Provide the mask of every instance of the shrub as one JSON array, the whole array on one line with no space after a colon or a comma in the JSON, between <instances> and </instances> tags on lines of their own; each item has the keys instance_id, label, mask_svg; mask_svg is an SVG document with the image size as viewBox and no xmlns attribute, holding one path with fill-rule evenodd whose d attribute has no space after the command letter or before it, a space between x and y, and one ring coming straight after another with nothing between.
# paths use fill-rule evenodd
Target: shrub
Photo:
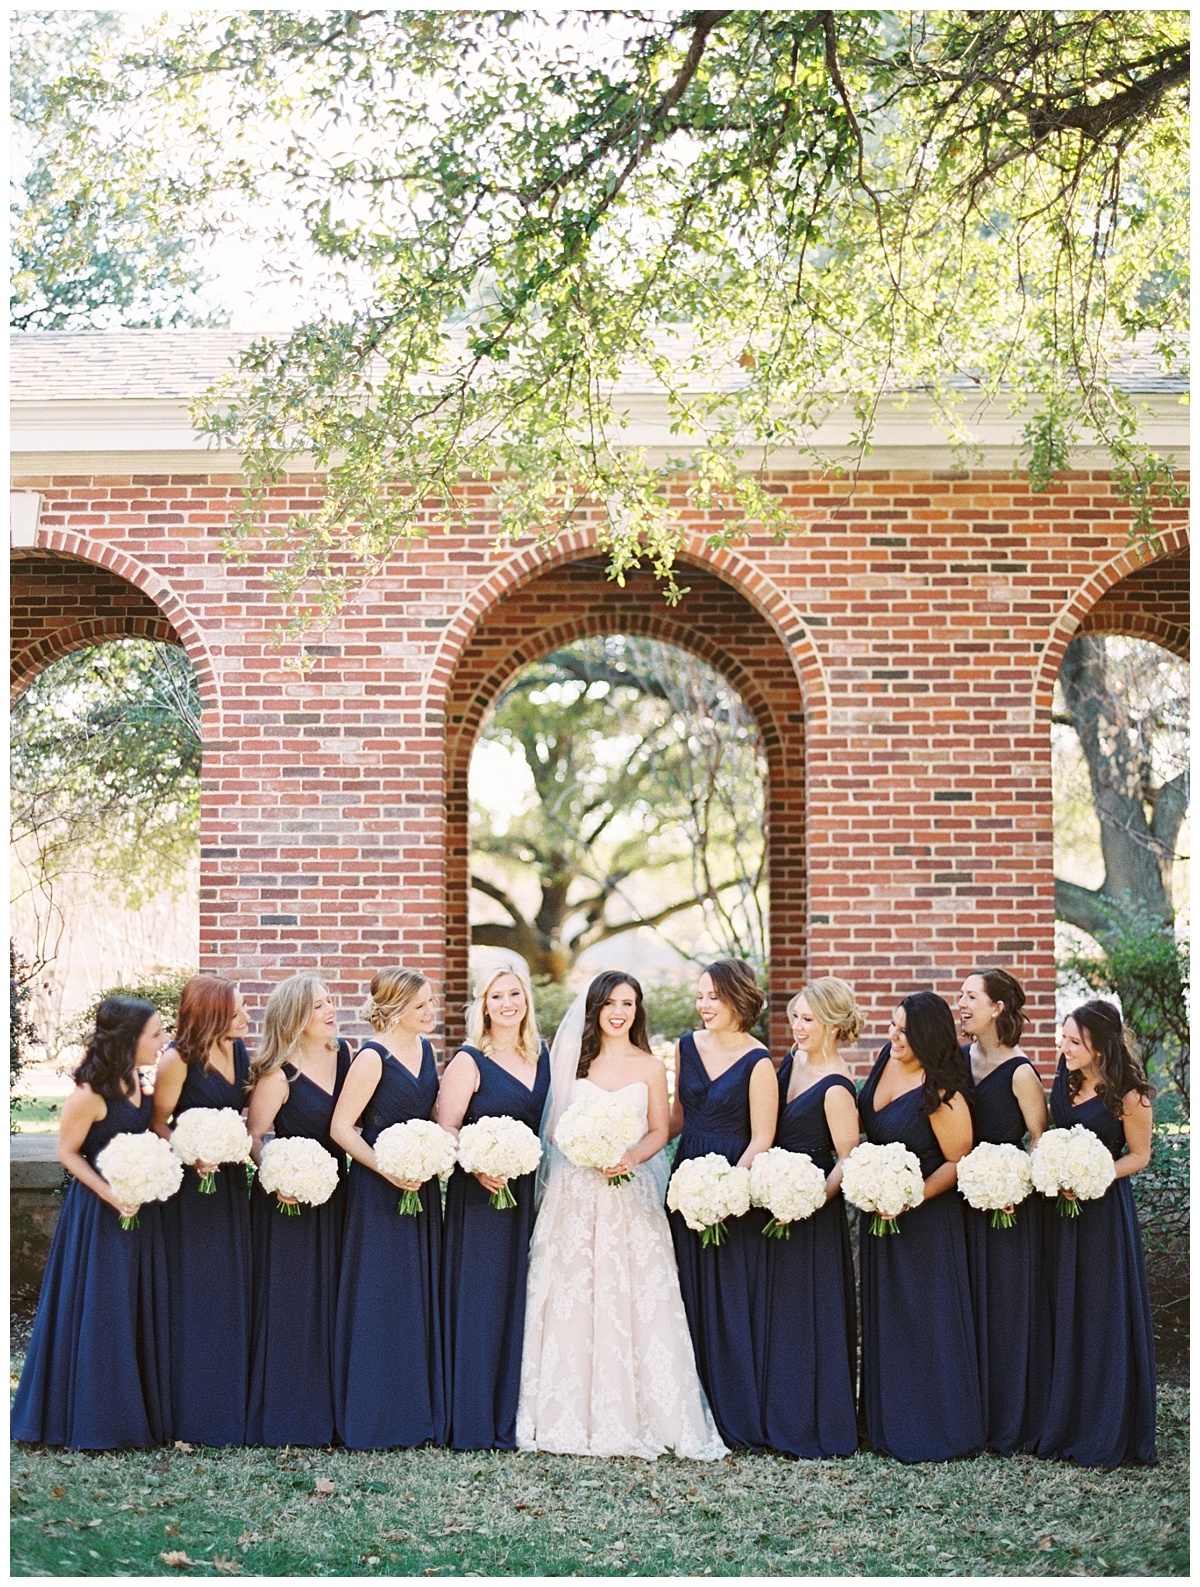
<instances>
[{"instance_id":1,"label":"shrub","mask_svg":"<svg viewBox=\"0 0 1200 1587\"><path fill-rule=\"evenodd\" d=\"M174 1033L182 989L186 983L196 972L191 969L180 969L160 973L138 983L110 987L99 993L68 1025L66 1033L67 1044L84 1046L94 1029L97 1010L105 998L116 995L148 1001L156 1008L168 1033Z\"/></svg>"},{"instance_id":2,"label":"shrub","mask_svg":"<svg viewBox=\"0 0 1200 1587\"><path fill-rule=\"evenodd\" d=\"M1190 1124L1184 1116L1181 1102L1176 1093L1169 1093L1155 1105L1155 1128L1151 1160L1148 1167L1133 1177L1133 1190L1144 1242L1155 1338L1160 1354L1175 1355L1186 1350L1189 1320Z\"/></svg>"},{"instance_id":3,"label":"shrub","mask_svg":"<svg viewBox=\"0 0 1200 1587\"><path fill-rule=\"evenodd\" d=\"M32 969L10 939L10 1131L16 1128L14 1115L25 1101L13 1094L28 1059L28 1048L37 1038L37 1031L28 1015Z\"/></svg>"}]
</instances>

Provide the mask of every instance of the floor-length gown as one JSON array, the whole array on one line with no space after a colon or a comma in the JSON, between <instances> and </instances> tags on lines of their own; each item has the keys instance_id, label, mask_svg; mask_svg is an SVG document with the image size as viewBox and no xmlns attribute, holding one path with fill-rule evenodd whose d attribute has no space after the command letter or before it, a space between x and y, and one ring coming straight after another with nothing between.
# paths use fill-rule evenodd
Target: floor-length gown
<instances>
[{"instance_id":1,"label":"floor-length gown","mask_svg":"<svg viewBox=\"0 0 1200 1587\"><path fill-rule=\"evenodd\" d=\"M350 1165L334 1347L334 1383L337 1432L348 1448L377 1449L444 1442L446 1432L439 1287L441 1274L442 1220L441 1189L437 1177L421 1186L419 1214L399 1212L400 1190L374 1170L354 1160ZM376 1041L367 1041L358 1052L377 1051L381 1060L381 1077L360 1121L363 1142L372 1146L384 1128L412 1119L428 1120L437 1098L438 1078L433 1045L423 1038L421 1066L416 1076Z\"/></svg>"},{"instance_id":2,"label":"floor-length gown","mask_svg":"<svg viewBox=\"0 0 1200 1587\"><path fill-rule=\"evenodd\" d=\"M1100 1199L1079 1202L1079 1217L1062 1217L1049 1199L1047 1214L1053 1349L1049 1398L1037 1455L1073 1459L1082 1465L1113 1468L1125 1462L1156 1464L1155 1416L1156 1378L1150 1302L1142 1241L1130 1177L1117 1178ZM1051 1094L1052 1123L1062 1129L1081 1124L1097 1135L1116 1159L1125 1152L1124 1124L1108 1111L1102 1097L1094 1097L1076 1106L1069 1099L1066 1064L1061 1058Z\"/></svg>"},{"instance_id":3,"label":"floor-length gown","mask_svg":"<svg viewBox=\"0 0 1200 1587\"><path fill-rule=\"evenodd\" d=\"M445 1212L442 1304L447 1382L448 1442L455 1449L515 1449L529 1246L534 1217L534 1173L508 1181L517 1206L497 1210L476 1178L456 1166L448 1185ZM479 1082L462 1122L465 1126L487 1116L506 1115L538 1131L549 1086L549 1052L543 1045L531 1088L472 1046L463 1046L478 1065Z\"/></svg>"},{"instance_id":4,"label":"floor-length gown","mask_svg":"<svg viewBox=\"0 0 1200 1587\"><path fill-rule=\"evenodd\" d=\"M1001 1455L1032 1449L1040 1436L1049 1385L1051 1341L1049 1298L1043 1259L1045 1199L1034 1193L1016 1208L1014 1227L992 1227L990 1213L965 1206L967 1249L987 1447ZM975 1141L1020 1145L1028 1128L1011 1084L1022 1065L1033 1067L1025 1056L1016 1054L975 1084Z\"/></svg>"},{"instance_id":5,"label":"floor-length gown","mask_svg":"<svg viewBox=\"0 0 1200 1587\"><path fill-rule=\"evenodd\" d=\"M213 1193L201 1194L199 1176L188 1166L180 1191L162 1206L171 1315L171 1386L174 1435L181 1440L216 1446L243 1444L250 1351L251 1260L250 1205L245 1167L226 1163L215 1176ZM244 1110L250 1057L241 1039L233 1042L234 1082L196 1062L188 1065L173 1121L194 1108Z\"/></svg>"},{"instance_id":6,"label":"floor-length gown","mask_svg":"<svg viewBox=\"0 0 1200 1587\"><path fill-rule=\"evenodd\" d=\"M700 1375L720 1434L729 1446L763 1450L768 1444L760 1409L764 1397L767 1318L767 1242L762 1233L769 1215L754 1207L745 1215L727 1220L723 1243L703 1246L701 1235L689 1229L680 1213L669 1214L682 1294ZM709 1079L691 1032L680 1037L677 1086L684 1108L684 1123L674 1167L691 1158L717 1152L735 1165L751 1139L749 1084L754 1065L769 1055L764 1047L752 1048L714 1080Z\"/></svg>"},{"instance_id":7,"label":"floor-length gown","mask_svg":"<svg viewBox=\"0 0 1200 1587\"><path fill-rule=\"evenodd\" d=\"M161 1202L141 1204L136 1228L122 1230L119 1213L89 1188L72 1177L65 1193L43 1276L32 1337L11 1415L11 1435L14 1439L86 1450L141 1447L170 1441L169 1318ZM93 1167L98 1153L119 1134L146 1132L152 1116L152 1097L147 1093L137 1101L108 1099L106 1116L89 1127L80 1153Z\"/></svg>"},{"instance_id":8,"label":"floor-length gown","mask_svg":"<svg viewBox=\"0 0 1200 1587\"><path fill-rule=\"evenodd\" d=\"M256 1179L252 1197L252 1336L246 1442L253 1445L324 1446L334 1438L333 1345L341 1257L346 1175L345 1154L328 1133L333 1112L350 1064L350 1047L339 1040L334 1088L331 1094L299 1070L285 1065L290 1092L274 1118L276 1138L308 1137L316 1140L337 1160L340 1183L329 1200L318 1206L302 1206L297 1217L280 1212L275 1196L264 1192Z\"/></svg>"},{"instance_id":9,"label":"floor-length gown","mask_svg":"<svg viewBox=\"0 0 1200 1587\"><path fill-rule=\"evenodd\" d=\"M852 1253L845 1204L840 1192L810 1217L791 1223L789 1238L765 1238L767 1267L767 1329L762 1420L767 1443L776 1451L809 1458L854 1454L858 1443L856 1397L857 1317ZM831 1089L842 1087L854 1098L854 1086L847 1077L835 1074L823 1078L787 1102L793 1062L790 1054L779 1067L780 1111L774 1146L808 1155L826 1176L834 1169L836 1154L825 1113L825 1101Z\"/></svg>"},{"instance_id":10,"label":"floor-length gown","mask_svg":"<svg viewBox=\"0 0 1200 1587\"><path fill-rule=\"evenodd\" d=\"M862 1324L862 1405L867 1434L873 1449L906 1462L948 1459L977 1452L984 1444L984 1425L967 1263L964 1211L960 1196L952 1189L899 1215L896 1232L876 1236L869 1232L870 1215L860 1217L860 1261ZM876 1111L873 1097L890 1050L885 1045L860 1093L859 1109L867 1141L880 1144L899 1140L918 1157L926 1180L945 1162L928 1117L920 1112L923 1086L904 1093Z\"/></svg>"},{"instance_id":11,"label":"floor-length gown","mask_svg":"<svg viewBox=\"0 0 1200 1587\"><path fill-rule=\"evenodd\" d=\"M535 1225L530 1255L517 1433L518 1447L567 1454L653 1458L671 1448L677 1457L714 1460L727 1454L705 1403L690 1342L660 1184L649 1164L638 1165L629 1184L612 1186L598 1170L576 1167L556 1152L548 1187ZM630 1093L641 1110L641 1135L647 1128L648 1087L638 1080L612 1094ZM605 1090L586 1078L576 1080L569 1101Z\"/></svg>"}]
</instances>

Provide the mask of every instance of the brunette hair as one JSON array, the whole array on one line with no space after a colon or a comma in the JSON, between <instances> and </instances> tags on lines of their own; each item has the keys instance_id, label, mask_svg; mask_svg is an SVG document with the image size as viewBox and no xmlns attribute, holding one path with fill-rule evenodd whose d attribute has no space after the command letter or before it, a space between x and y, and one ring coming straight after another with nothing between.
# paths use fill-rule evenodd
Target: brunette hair
<instances>
[{"instance_id":1,"label":"brunette hair","mask_svg":"<svg viewBox=\"0 0 1200 1587\"><path fill-rule=\"evenodd\" d=\"M481 970L476 982L475 995L467 1010L467 1041L490 1057L492 1045L490 1016L486 1007L487 994L494 982L503 975L511 975L518 979L526 1001L526 1012L518 1031L518 1046L524 1061L535 1065L539 1060L541 1041L537 1027L532 988L527 970L521 962L493 961Z\"/></svg>"},{"instance_id":2,"label":"brunette hair","mask_svg":"<svg viewBox=\"0 0 1200 1587\"><path fill-rule=\"evenodd\" d=\"M585 1078L592 1063L599 1052L602 1038L599 1022L600 1012L617 986L626 985L634 992L636 1002L635 1015L628 1033L632 1045L650 1054L651 1050L643 1001L643 991L638 981L632 976L620 971L610 970L597 975L588 986L584 1012L584 1024L576 1073L576 1078Z\"/></svg>"},{"instance_id":3,"label":"brunette hair","mask_svg":"<svg viewBox=\"0 0 1200 1587\"><path fill-rule=\"evenodd\" d=\"M765 1001L752 966L742 959L722 958L706 966L704 971L711 979L718 998L732 1008L742 1031L748 1032L758 1017Z\"/></svg>"},{"instance_id":4,"label":"brunette hair","mask_svg":"<svg viewBox=\"0 0 1200 1587\"><path fill-rule=\"evenodd\" d=\"M384 1032L401 1016L409 1004L429 982L426 977L417 972L400 967L376 972L370 984L370 995L360 1015L376 1032Z\"/></svg>"},{"instance_id":5,"label":"brunette hair","mask_svg":"<svg viewBox=\"0 0 1200 1587\"><path fill-rule=\"evenodd\" d=\"M985 991L990 1000L1004 1005L995 1021L997 1034L1000 1043L1005 1046L1015 1046L1020 1039L1026 1021L1022 1011L1026 998L1022 985L1010 974L996 966L972 972L984 982Z\"/></svg>"},{"instance_id":6,"label":"brunette hair","mask_svg":"<svg viewBox=\"0 0 1200 1587\"><path fill-rule=\"evenodd\" d=\"M317 988L326 984L315 971L301 972L278 984L270 994L263 1014L263 1037L260 1049L250 1067L248 1089L252 1088L257 1081L278 1070L291 1061L298 1048L301 1036L312 1015L316 1000ZM331 1050L337 1050L337 1036L328 1044Z\"/></svg>"},{"instance_id":7,"label":"brunette hair","mask_svg":"<svg viewBox=\"0 0 1200 1587\"><path fill-rule=\"evenodd\" d=\"M187 981L181 993L174 1044L185 1064L207 1067L212 1044L227 1035L235 1010L236 987L229 979L209 974L198 974Z\"/></svg>"},{"instance_id":8,"label":"brunette hair","mask_svg":"<svg viewBox=\"0 0 1200 1587\"><path fill-rule=\"evenodd\" d=\"M1103 1098L1107 1110L1118 1119L1123 1118L1125 1094L1132 1089L1149 1101L1156 1095L1155 1087L1149 1082L1137 1044L1116 1006L1105 999L1092 999L1079 1006L1068 1016L1085 1036L1095 1055L1102 1079L1096 1090ZM1082 1073L1067 1071L1068 1094L1072 1102L1083 1084Z\"/></svg>"},{"instance_id":9,"label":"brunette hair","mask_svg":"<svg viewBox=\"0 0 1200 1587\"><path fill-rule=\"evenodd\" d=\"M945 1000L930 990L911 994L900 1001L906 1015L905 1037L924 1071L920 1112L928 1117L957 1093L961 1093L970 1106L973 1102L973 1088L965 1057L959 1044L955 1021Z\"/></svg>"},{"instance_id":10,"label":"brunette hair","mask_svg":"<svg viewBox=\"0 0 1200 1587\"><path fill-rule=\"evenodd\" d=\"M790 1023L801 999L806 1000L815 1017L823 1024L832 1029L836 1043L857 1040L866 1022L857 1005L855 993L848 983L838 977L828 976L819 978L808 984L790 999L787 1008L787 1016Z\"/></svg>"},{"instance_id":11,"label":"brunette hair","mask_svg":"<svg viewBox=\"0 0 1200 1587\"><path fill-rule=\"evenodd\" d=\"M97 1010L95 1028L87 1043L83 1057L72 1074L76 1084L85 1084L106 1101L124 1100L127 1083L134 1071L137 1044L148 1022L158 1011L152 1003L141 999L117 995L104 998Z\"/></svg>"}]
</instances>

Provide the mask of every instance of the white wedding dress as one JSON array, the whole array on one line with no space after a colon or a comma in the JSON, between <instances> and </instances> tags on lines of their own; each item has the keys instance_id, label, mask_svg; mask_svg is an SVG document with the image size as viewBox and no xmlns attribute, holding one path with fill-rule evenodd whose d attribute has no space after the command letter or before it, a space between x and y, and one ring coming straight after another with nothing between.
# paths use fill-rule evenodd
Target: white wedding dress
<instances>
[{"instance_id":1,"label":"white wedding dress","mask_svg":"<svg viewBox=\"0 0 1200 1587\"><path fill-rule=\"evenodd\" d=\"M535 1223L530 1253L517 1435L519 1448L569 1454L655 1458L668 1448L681 1457L716 1461L728 1452L715 1427L698 1378L661 1191L651 1169L639 1164L630 1183L614 1187L596 1170L575 1167L555 1151L547 1191ZM640 1080L616 1093L641 1089L642 1130L646 1128L648 1089ZM569 1100L579 1099L581 1088L604 1089L583 1078L575 1081Z\"/></svg>"}]
</instances>

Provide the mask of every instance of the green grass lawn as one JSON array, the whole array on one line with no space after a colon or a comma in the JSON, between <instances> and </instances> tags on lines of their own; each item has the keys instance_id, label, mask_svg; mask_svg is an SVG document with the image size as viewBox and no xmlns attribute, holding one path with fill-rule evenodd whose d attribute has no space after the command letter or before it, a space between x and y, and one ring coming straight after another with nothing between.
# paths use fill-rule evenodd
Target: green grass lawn
<instances>
[{"instance_id":1,"label":"green grass lawn","mask_svg":"<svg viewBox=\"0 0 1200 1587\"><path fill-rule=\"evenodd\" d=\"M10 1106L10 1121L15 1124L18 1133L54 1133L58 1130L64 1096L32 1096L19 1099L19 1105Z\"/></svg>"},{"instance_id":2,"label":"green grass lawn","mask_svg":"<svg viewBox=\"0 0 1200 1587\"><path fill-rule=\"evenodd\" d=\"M1159 1391L1159 1466L1104 1473L1020 1456L911 1467L865 1453L843 1461L807 1462L744 1455L710 1466L664 1458L655 1463L548 1456L463 1454L439 1450L378 1454L292 1450L164 1450L86 1455L13 1447L12 1462L12 1575L655 1575L1184 1576L1188 1575L1187 1390L1171 1384Z\"/></svg>"}]
</instances>

